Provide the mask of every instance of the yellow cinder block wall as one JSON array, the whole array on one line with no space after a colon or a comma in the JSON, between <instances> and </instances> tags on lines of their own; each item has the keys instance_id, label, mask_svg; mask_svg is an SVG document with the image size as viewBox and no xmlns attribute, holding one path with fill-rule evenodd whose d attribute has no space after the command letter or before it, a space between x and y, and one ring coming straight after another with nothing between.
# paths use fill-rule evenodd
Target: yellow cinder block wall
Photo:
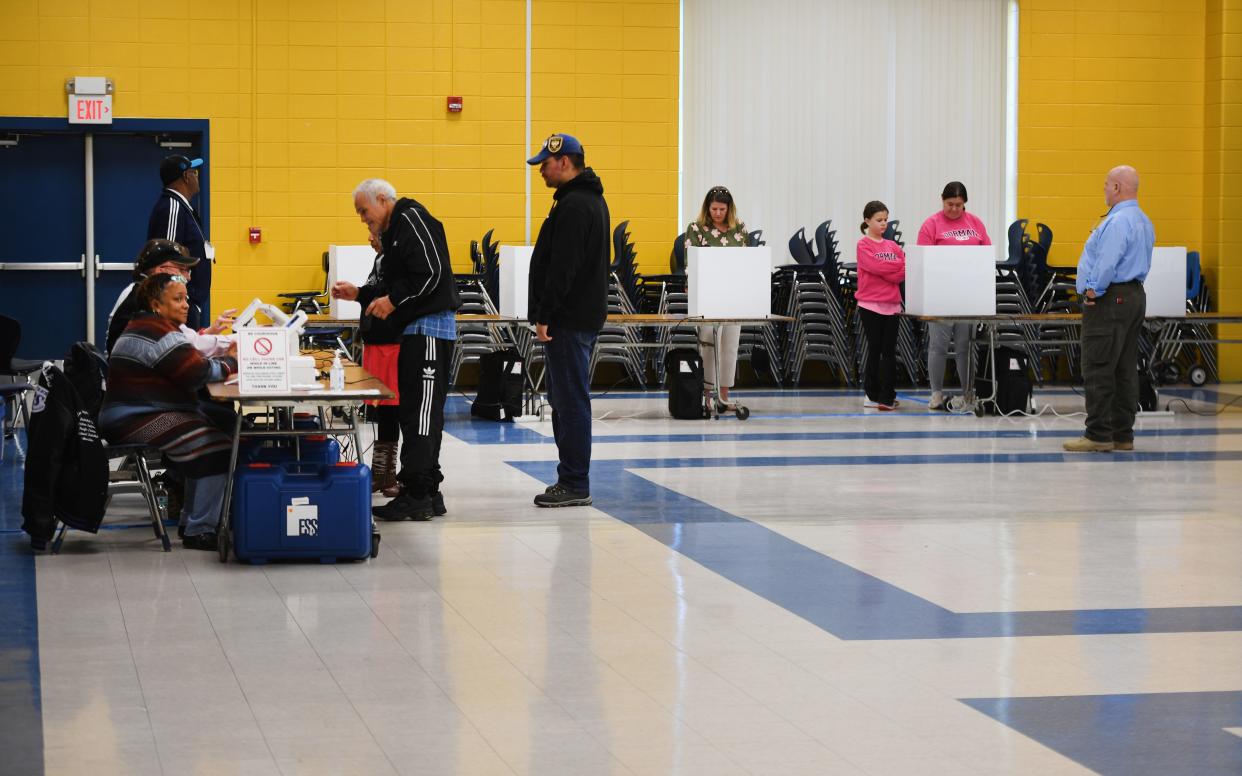
<instances>
[{"instance_id":1,"label":"yellow cinder block wall","mask_svg":"<svg viewBox=\"0 0 1242 776\"><path fill-rule=\"evenodd\" d=\"M1075 265L1086 237L1106 208L1101 190L1107 170L1122 163L1136 166L1141 176L1140 202L1155 224L1158 245L1184 245L1201 251L1204 274L1213 289L1217 310L1242 310L1242 261L1227 240L1242 241L1225 219L1239 194L1236 173L1242 171L1242 140L1238 128L1242 89L1229 79L1242 69L1242 47L1225 32L1242 33L1242 21L1236 0L1130 0L1022 0L1020 8L1018 215L1048 224L1055 234L1051 264ZM1222 379L1242 379L1242 352L1222 345Z\"/></svg>"},{"instance_id":2,"label":"yellow cinder block wall","mask_svg":"<svg viewBox=\"0 0 1242 776\"><path fill-rule=\"evenodd\" d=\"M223 0L204 3L70 0L50 4L0 0L0 112L11 115L64 117L63 80L74 75L104 75L116 82L115 117L205 118L211 121L211 234L219 255L212 291L216 310L285 291L315 288L321 284L320 255L330 243L364 243L366 231L353 212L349 193L363 177L387 177L401 193L420 199L444 222L455 269L469 268L469 242L493 227L497 241L521 244L525 237L525 178L533 175L532 240L551 201L542 180L523 163L550 131L578 134L606 187L615 223L628 217L643 260L666 267L668 243L675 234L678 7L676 0L618 3L533 1L532 149L525 148L525 0ZM463 113L447 114L448 95L464 96ZM263 227L262 244L248 245L247 227Z\"/></svg>"},{"instance_id":3,"label":"yellow cinder block wall","mask_svg":"<svg viewBox=\"0 0 1242 776\"><path fill-rule=\"evenodd\" d=\"M1204 155L1205 160L1203 245L1205 259L1210 263L1205 272L1212 285L1219 310L1230 312L1242 310L1242 216L1238 215L1242 202L1242 80L1242 1L1209 0L1207 4L1205 52L1205 102ZM1221 345L1222 379L1242 380L1242 345ZM1222 327L1219 333L1223 338L1242 339L1242 326Z\"/></svg>"},{"instance_id":4,"label":"yellow cinder block wall","mask_svg":"<svg viewBox=\"0 0 1242 776\"><path fill-rule=\"evenodd\" d=\"M536 0L533 5L532 64L532 134L536 145L553 132L566 132L580 139L586 151L586 162L601 176L614 227L625 220L642 269L650 273L667 272L670 248L677 233L679 0L553 2ZM551 193L533 170L532 241L552 202Z\"/></svg>"},{"instance_id":5,"label":"yellow cinder block wall","mask_svg":"<svg viewBox=\"0 0 1242 776\"><path fill-rule=\"evenodd\" d=\"M1204 2L1076 2L1072 0L1028 0L1020 3L1018 215L1049 224L1056 235L1050 260L1055 264L1074 264L1089 232L1107 209L1103 199L1103 178L1112 166L1131 163L1141 175L1140 203L1156 225L1158 244L1197 246L1201 244L1203 161Z\"/></svg>"}]
</instances>

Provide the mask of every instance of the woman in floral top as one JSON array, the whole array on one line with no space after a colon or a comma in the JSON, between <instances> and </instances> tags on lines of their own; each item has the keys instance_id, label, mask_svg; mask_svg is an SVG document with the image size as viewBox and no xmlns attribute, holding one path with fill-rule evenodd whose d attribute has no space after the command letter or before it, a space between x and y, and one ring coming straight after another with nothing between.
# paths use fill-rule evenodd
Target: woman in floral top
<instances>
[{"instance_id":1,"label":"woman in floral top","mask_svg":"<svg viewBox=\"0 0 1242 776\"><path fill-rule=\"evenodd\" d=\"M688 225L685 234L687 247L745 247L748 241L744 223L738 220L732 195L724 186L718 186L710 189L704 200L698 219ZM734 382L740 331L740 325L699 326L698 334L705 375L705 393L715 392L717 386L716 361L714 350L717 340L720 347L720 362L719 398L722 404L729 404L729 390Z\"/></svg>"}]
</instances>

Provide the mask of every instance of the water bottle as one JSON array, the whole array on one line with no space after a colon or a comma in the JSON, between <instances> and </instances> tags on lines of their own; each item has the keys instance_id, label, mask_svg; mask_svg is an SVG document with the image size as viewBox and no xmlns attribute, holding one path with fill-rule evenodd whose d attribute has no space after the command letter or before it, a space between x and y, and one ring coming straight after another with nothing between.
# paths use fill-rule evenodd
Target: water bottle
<instances>
[{"instance_id":1,"label":"water bottle","mask_svg":"<svg viewBox=\"0 0 1242 776\"><path fill-rule=\"evenodd\" d=\"M345 390L345 379L344 368L340 358L340 352L335 352L330 371L330 390L334 392Z\"/></svg>"},{"instance_id":2,"label":"water bottle","mask_svg":"<svg viewBox=\"0 0 1242 776\"><path fill-rule=\"evenodd\" d=\"M154 496L162 519L168 518L168 510L169 498L167 489L162 482L156 482L154 486Z\"/></svg>"}]
</instances>

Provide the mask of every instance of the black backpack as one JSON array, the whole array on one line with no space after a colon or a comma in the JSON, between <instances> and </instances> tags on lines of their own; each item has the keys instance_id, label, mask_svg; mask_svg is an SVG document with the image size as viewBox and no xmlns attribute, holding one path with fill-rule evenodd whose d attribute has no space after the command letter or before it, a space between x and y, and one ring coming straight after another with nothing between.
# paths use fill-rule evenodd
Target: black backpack
<instances>
[{"instance_id":1,"label":"black backpack","mask_svg":"<svg viewBox=\"0 0 1242 776\"><path fill-rule=\"evenodd\" d=\"M480 357L480 377L477 395L471 407L471 415L495 421L511 422L522 412L522 397L525 378L525 362L514 348L486 353Z\"/></svg>"},{"instance_id":2,"label":"black backpack","mask_svg":"<svg viewBox=\"0 0 1242 776\"><path fill-rule=\"evenodd\" d=\"M996 393L994 401L982 401L980 406L984 414L1007 415L1030 412L1033 388L1028 375L1028 359L1025 353L1008 347L1000 347L994 351L996 382ZM991 371L986 369L978 377L976 383L976 395L982 399L992 395Z\"/></svg>"},{"instance_id":3,"label":"black backpack","mask_svg":"<svg viewBox=\"0 0 1242 776\"><path fill-rule=\"evenodd\" d=\"M708 416L705 411L703 395L704 377L702 357L696 350L686 349L676 349L667 353L665 360L665 381L668 391L668 405L671 416L677 419L703 419Z\"/></svg>"}]
</instances>

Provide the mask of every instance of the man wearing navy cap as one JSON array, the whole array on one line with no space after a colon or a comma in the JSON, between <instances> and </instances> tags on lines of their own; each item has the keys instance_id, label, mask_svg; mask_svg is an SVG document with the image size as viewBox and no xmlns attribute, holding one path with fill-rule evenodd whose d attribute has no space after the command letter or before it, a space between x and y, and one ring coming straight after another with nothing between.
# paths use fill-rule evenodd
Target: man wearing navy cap
<instances>
[{"instance_id":1,"label":"man wearing navy cap","mask_svg":"<svg viewBox=\"0 0 1242 776\"><path fill-rule=\"evenodd\" d=\"M590 360L596 341L606 319L610 256L610 216L599 177L586 164L581 143L570 135L559 133L549 136L539 153L527 161L538 166L547 186L556 189L551 210L541 226L531 259L528 290L528 318L536 327L536 338L544 344L547 393L559 457L558 482L533 499L539 507L585 506L592 503L589 484L591 444Z\"/></svg>"},{"instance_id":2,"label":"man wearing navy cap","mask_svg":"<svg viewBox=\"0 0 1242 776\"><path fill-rule=\"evenodd\" d=\"M196 330L207 325L210 320L210 289L214 250L205 240L198 216L190 202L200 192L199 169L203 164L202 158L191 159L183 155L172 155L163 159L160 166L160 177L164 187L151 213L148 224L147 239L159 238L176 242L185 247L190 256L200 260L187 287L190 305L187 326Z\"/></svg>"}]
</instances>

